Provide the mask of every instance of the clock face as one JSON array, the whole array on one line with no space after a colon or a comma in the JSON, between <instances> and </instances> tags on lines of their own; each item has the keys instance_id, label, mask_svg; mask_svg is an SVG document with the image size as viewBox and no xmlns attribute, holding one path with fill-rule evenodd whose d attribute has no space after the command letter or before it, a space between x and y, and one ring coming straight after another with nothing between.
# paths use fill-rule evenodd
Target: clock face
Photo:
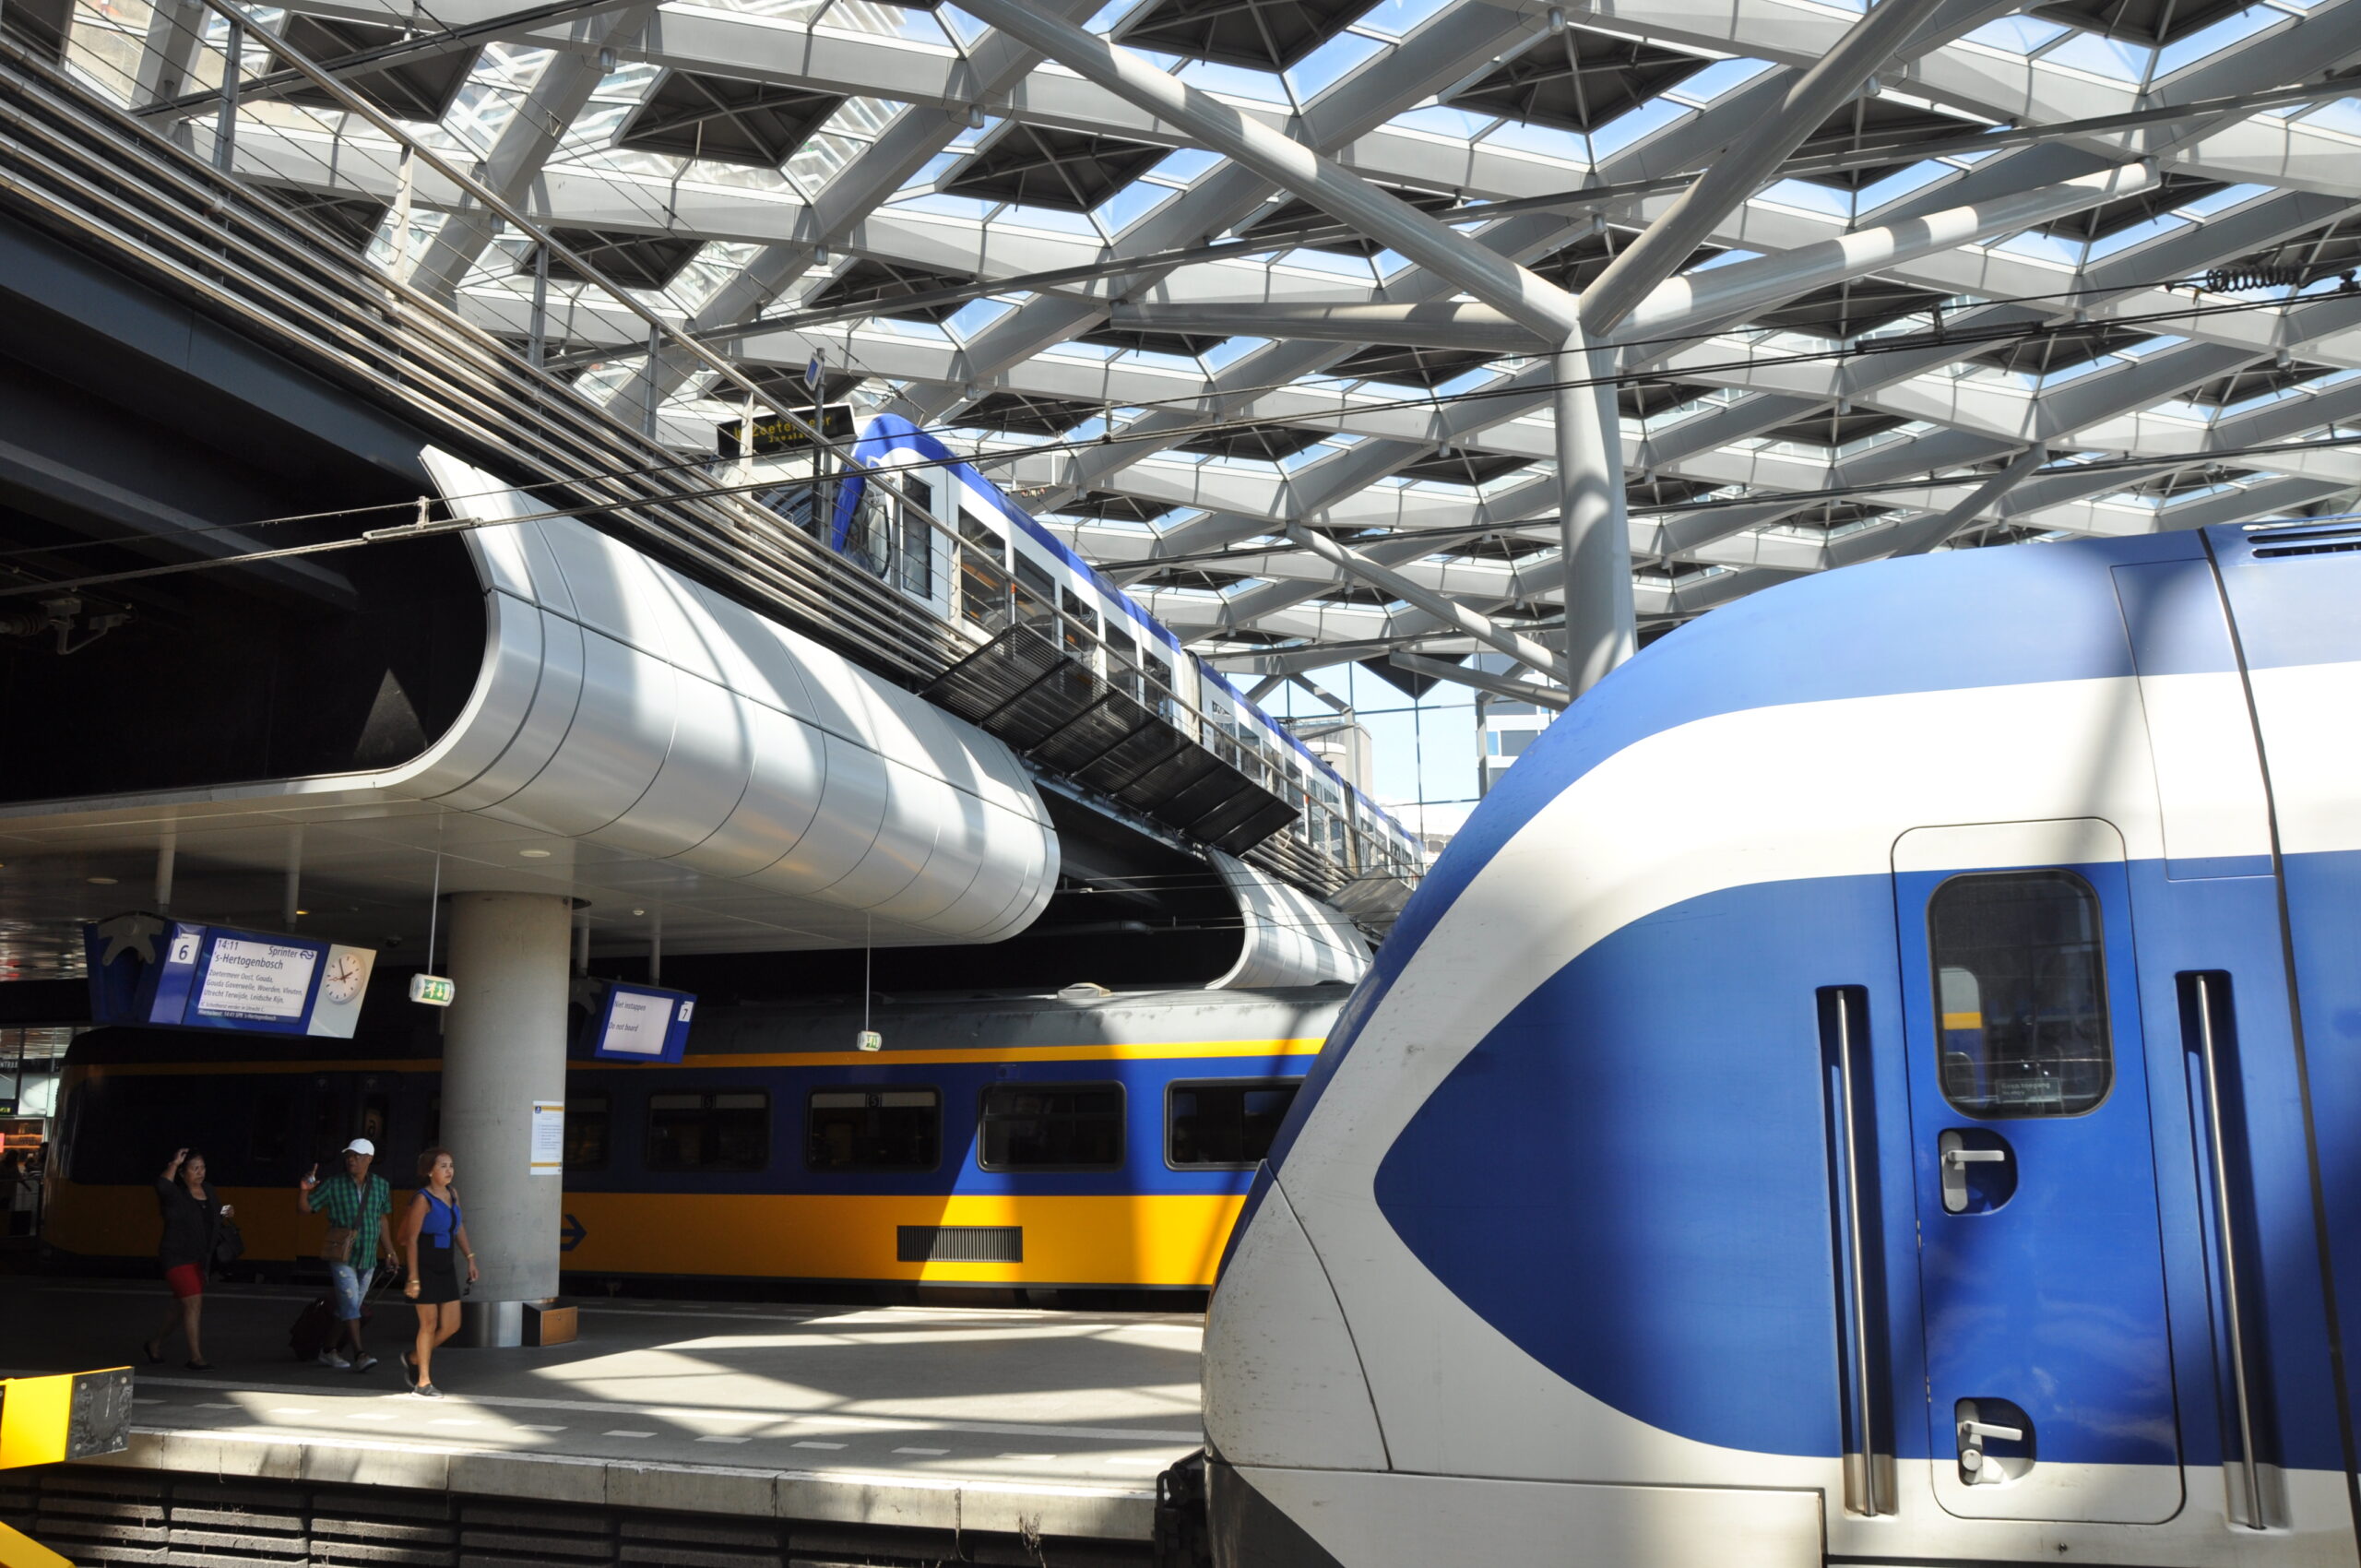
<instances>
[{"instance_id":1,"label":"clock face","mask_svg":"<svg viewBox=\"0 0 2361 1568\"><path fill-rule=\"evenodd\" d=\"M323 992L328 1000L338 1004L350 1004L360 994L364 980L364 970L360 956L350 953L337 955L324 976L322 985Z\"/></svg>"}]
</instances>

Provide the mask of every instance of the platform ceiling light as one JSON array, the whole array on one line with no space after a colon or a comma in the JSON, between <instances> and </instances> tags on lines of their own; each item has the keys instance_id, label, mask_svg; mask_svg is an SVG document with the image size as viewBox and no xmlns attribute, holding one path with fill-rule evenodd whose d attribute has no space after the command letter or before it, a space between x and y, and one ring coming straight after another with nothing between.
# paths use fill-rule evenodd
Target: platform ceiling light
<instances>
[{"instance_id":1,"label":"platform ceiling light","mask_svg":"<svg viewBox=\"0 0 2361 1568\"><path fill-rule=\"evenodd\" d=\"M647 911L643 908L634 908L630 912L635 916L644 916Z\"/></svg>"},{"instance_id":2,"label":"platform ceiling light","mask_svg":"<svg viewBox=\"0 0 2361 1568\"><path fill-rule=\"evenodd\" d=\"M545 849L529 848L518 850L519 855L524 858L540 859L551 858L552 851Z\"/></svg>"},{"instance_id":3,"label":"platform ceiling light","mask_svg":"<svg viewBox=\"0 0 2361 1568\"><path fill-rule=\"evenodd\" d=\"M90 885L115 885L118 879L108 876L92 876L87 879Z\"/></svg>"},{"instance_id":4,"label":"platform ceiling light","mask_svg":"<svg viewBox=\"0 0 2361 1568\"><path fill-rule=\"evenodd\" d=\"M967 120L967 127L972 130L982 130L986 122L986 113L980 102L969 104Z\"/></svg>"},{"instance_id":5,"label":"platform ceiling light","mask_svg":"<svg viewBox=\"0 0 2361 1568\"><path fill-rule=\"evenodd\" d=\"M1552 6L1547 11L1547 30L1549 35L1556 36L1563 33L1566 27L1566 18L1563 6Z\"/></svg>"}]
</instances>

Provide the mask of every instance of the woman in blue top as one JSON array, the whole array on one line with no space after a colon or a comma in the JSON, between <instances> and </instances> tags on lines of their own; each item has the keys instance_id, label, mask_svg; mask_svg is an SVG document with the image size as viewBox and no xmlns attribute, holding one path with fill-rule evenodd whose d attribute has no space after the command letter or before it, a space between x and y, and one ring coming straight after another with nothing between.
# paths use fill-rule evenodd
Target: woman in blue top
<instances>
[{"instance_id":1,"label":"woman in blue top","mask_svg":"<svg viewBox=\"0 0 2361 1568\"><path fill-rule=\"evenodd\" d=\"M418 1309L418 1327L414 1350L402 1358L415 1395L432 1399L444 1396L432 1382L431 1353L457 1332L460 1324L459 1261L464 1257L466 1278L471 1285L479 1277L475 1255L469 1243L460 1203L452 1182L456 1166L448 1150L438 1146L421 1152L418 1169L424 1186L414 1195L402 1222L401 1240L409 1268L404 1292Z\"/></svg>"}]
</instances>

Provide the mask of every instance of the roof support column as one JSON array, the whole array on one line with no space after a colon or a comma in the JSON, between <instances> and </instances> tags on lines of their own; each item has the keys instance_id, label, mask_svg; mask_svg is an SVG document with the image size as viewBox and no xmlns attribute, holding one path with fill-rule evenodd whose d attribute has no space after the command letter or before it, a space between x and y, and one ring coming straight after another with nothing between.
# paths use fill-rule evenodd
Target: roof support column
<instances>
[{"instance_id":1,"label":"roof support column","mask_svg":"<svg viewBox=\"0 0 2361 1568\"><path fill-rule=\"evenodd\" d=\"M1572 693L1578 697L1635 651L1636 629L1626 494L1620 456L1619 415L1612 379L1614 350L1591 350L1578 327L1552 360L1566 639L1565 671Z\"/></svg>"},{"instance_id":2,"label":"roof support column","mask_svg":"<svg viewBox=\"0 0 2361 1568\"><path fill-rule=\"evenodd\" d=\"M1587 381L1592 360L1575 297L1298 143L1063 19L1043 15L1024 0L959 0L961 8L1373 238L1561 347L1560 380ZM1558 679L1578 668L1577 694L1630 654L1634 637L1628 540L1613 390L1584 386L1559 398L1557 409L1571 657L1562 664L1533 640L1513 633L1299 525L1289 524L1287 535L1300 545ZM1884 0L1875 16L1940 4L1941 0ZM1878 57L1880 62L1904 41L1896 37Z\"/></svg>"}]
</instances>

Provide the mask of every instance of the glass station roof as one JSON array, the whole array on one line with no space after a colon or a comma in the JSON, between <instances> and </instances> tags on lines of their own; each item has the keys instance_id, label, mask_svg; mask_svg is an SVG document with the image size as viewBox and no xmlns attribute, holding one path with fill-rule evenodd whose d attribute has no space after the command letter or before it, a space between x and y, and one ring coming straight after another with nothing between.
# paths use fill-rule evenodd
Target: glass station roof
<instances>
[{"instance_id":1,"label":"glass station roof","mask_svg":"<svg viewBox=\"0 0 2361 1568\"><path fill-rule=\"evenodd\" d=\"M1560 605L1548 363L1485 347L1289 336L1295 307L1453 301L1452 285L956 9L863 0L307 1L247 10L234 166L498 335L525 341L540 286L549 361L637 423L653 392L659 433L691 454L739 409L702 374L647 365L645 328L593 280L468 211L461 193L404 169L394 142L317 90L274 87L274 41L323 64L371 49L347 84L531 212L599 271L776 386L821 358L829 397L936 427L1209 656L1236 661L1305 644L1439 647L1436 622L1287 543L1280 524L1305 522L1500 620L1547 629ZM1740 315L1624 337L1614 350L1637 602L1643 629L1664 627L1769 584L1903 551L2147 531L2351 508L2361 465L2341 444L2361 427L2361 101L2338 90L2361 0L2067 0L2028 8L1955 0L1687 260L1690 277L1744 264L1764 279ZM1038 0L1571 291L1583 289L1861 16L1821 0L1653 1L1605 10L1497 0ZM66 57L90 83L209 148L231 39L225 18L197 0L77 0ZM1781 292L1777 260L1838 236L1998 204L2083 174L2146 167L2137 191L1834 279L1816 270Z\"/></svg>"}]
</instances>

